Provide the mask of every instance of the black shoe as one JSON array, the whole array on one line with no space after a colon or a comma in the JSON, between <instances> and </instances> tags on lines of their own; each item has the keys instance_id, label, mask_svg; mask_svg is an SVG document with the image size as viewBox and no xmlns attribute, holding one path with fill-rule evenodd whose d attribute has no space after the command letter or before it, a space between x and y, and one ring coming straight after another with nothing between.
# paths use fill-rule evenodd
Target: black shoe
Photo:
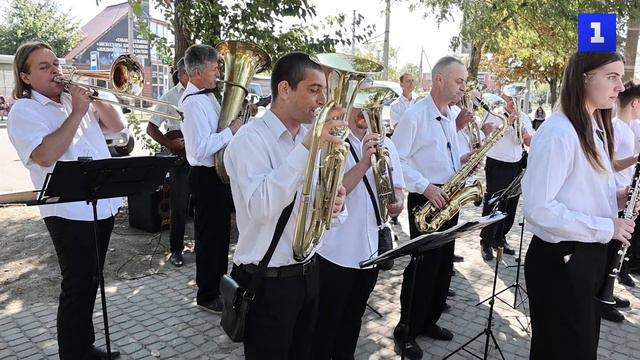
<instances>
[{"instance_id":1,"label":"black shoe","mask_svg":"<svg viewBox=\"0 0 640 360\"><path fill-rule=\"evenodd\" d=\"M512 248L511 248L509 244L505 242L503 245L503 253L507 255L515 255L516 251ZM491 247L496 250L498 249L498 245L495 245L495 244Z\"/></svg>"},{"instance_id":2,"label":"black shoe","mask_svg":"<svg viewBox=\"0 0 640 360\"><path fill-rule=\"evenodd\" d=\"M183 260L182 253L180 252L172 252L170 257L169 259L172 264L177 267L181 267L183 264Z\"/></svg>"},{"instance_id":3,"label":"black shoe","mask_svg":"<svg viewBox=\"0 0 640 360\"><path fill-rule=\"evenodd\" d=\"M454 290L450 289L449 288L447 296L450 297L454 297L456 294Z\"/></svg>"},{"instance_id":4,"label":"black shoe","mask_svg":"<svg viewBox=\"0 0 640 360\"><path fill-rule=\"evenodd\" d=\"M203 310L211 312L215 314L221 314L223 309L223 303L221 297L217 297L212 300L207 302L197 302L197 303Z\"/></svg>"},{"instance_id":5,"label":"black shoe","mask_svg":"<svg viewBox=\"0 0 640 360\"><path fill-rule=\"evenodd\" d=\"M629 287L635 287L635 283L634 281L629 274L630 273L624 272L620 272L618 275L618 281L619 283Z\"/></svg>"},{"instance_id":6,"label":"black shoe","mask_svg":"<svg viewBox=\"0 0 640 360\"><path fill-rule=\"evenodd\" d=\"M615 301L615 304L612 305L613 307L618 308L626 308L630 306L630 301L626 299L620 298L614 295L613 297Z\"/></svg>"},{"instance_id":7,"label":"black shoe","mask_svg":"<svg viewBox=\"0 0 640 360\"><path fill-rule=\"evenodd\" d=\"M453 257L453 262L462 262L464 261L464 257L454 254Z\"/></svg>"},{"instance_id":8,"label":"black shoe","mask_svg":"<svg viewBox=\"0 0 640 360\"><path fill-rule=\"evenodd\" d=\"M625 318L623 314L612 306L610 305L605 305L602 307L602 311L601 316L603 319L617 323L619 323L623 322Z\"/></svg>"},{"instance_id":9,"label":"black shoe","mask_svg":"<svg viewBox=\"0 0 640 360\"><path fill-rule=\"evenodd\" d=\"M414 337L408 337L407 341L404 345L404 358L412 360L417 360L422 359L423 352L417 343ZM401 343L394 335L395 350L398 355L402 355L402 348Z\"/></svg>"},{"instance_id":10,"label":"black shoe","mask_svg":"<svg viewBox=\"0 0 640 360\"><path fill-rule=\"evenodd\" d=\"M438 340L442 340L447 341L452 340L453 336L453 334L448 330L439 326L434 324L429 328L422 332L422 335Z\"/></svg>"},{"instance_id":11,"label":"black shoe","mask_svg":"<svg viewBox=\"0 0 640 360\"><path fill-rule=\"evenodd\" d=\"M483 244L481 248L481 254L483 259L486 260L493 260L494 258L493 250L491 246L485 245Z\"/></svg>"},{"instance_id":12,"label":"black shoe","mask_svg":"<svg viewBox=\"0 0 640 360\"><path fill-rule=\"evenodd\" d=\"M106 350L93 346L90 354L90 358L94 360L101 360L106 359L108 358ZM111 353L111 359L116 359L120 357L120 352L116 350L112 350Z\"/></svg>"}]
</instances>

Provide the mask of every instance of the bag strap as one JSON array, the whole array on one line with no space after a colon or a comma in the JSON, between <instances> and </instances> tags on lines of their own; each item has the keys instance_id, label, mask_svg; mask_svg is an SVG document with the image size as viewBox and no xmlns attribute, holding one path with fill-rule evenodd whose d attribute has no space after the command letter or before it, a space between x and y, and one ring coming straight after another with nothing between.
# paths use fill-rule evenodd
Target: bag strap
<instances>
[{"instance_id":1,"label":"bag strap","mask_svg":"<svg viewBox=\"0 0 640 360\"><path fill-rule=\"evenodd\" d=\"M264 275L268 264L273 254L286 225L290 217L297 196L297 192L293 200L288 206L284 208L278 220L269 248L258 266L258 270L252 278L247 288L247 292L251 298L252 298Z\"/></svg>"},{"instance_id":2,"label":"bag strap","mask_svg":"<svg viewBox=\"0 0 640 360\"><path fill-rule=\"evenodd\" d=\"M206 88L197 92L186 95L184 98L185 99L189 97L194 95L207 94L215 92L215 88Z\"/></svg>"},{"instance_id":3,"label":"bag strap","mask_svg":"<svg viewBox=\"0 0 640 360\"><path fill-rule=\"evenodd\" d=\"M363 181L365 185L374 209L376 220L378 227L382 227L382 222L381 220L378 206L370 184L369 183L365 173L363 177ZM356 153L354 148L349 140L349 139L344 140L349 144L350 151L356 162L356 163L360 161Z\"/></svg>"}]
</instances>

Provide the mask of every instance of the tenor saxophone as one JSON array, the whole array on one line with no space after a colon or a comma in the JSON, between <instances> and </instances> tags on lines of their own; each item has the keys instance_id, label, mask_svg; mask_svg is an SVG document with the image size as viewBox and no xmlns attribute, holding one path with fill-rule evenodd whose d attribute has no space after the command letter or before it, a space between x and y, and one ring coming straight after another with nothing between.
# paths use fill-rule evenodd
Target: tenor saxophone
<instances>
[{"instance_id":1,"label":"tenor saxophone","mask_svg":"<svg viewBox=\"0 0 640 360\"><path fill-rule=\"evenodd\" d=\"M472 175L477 166L483 159L487 152L505 135L509 128L508 118L498 111L493 110L506 105L504 100L498 96L491 94L483 94L480 104L487 112L485 116L493 115L501 119L501 127L484 141L484 142L461 168L443 185L442 190L447 194L449 199L443 208L437 209L430 201L421 206L416 206L413 210L416 228L422 233L428 233L433 232L440 228L443 224L457 214L463 205L473 201L476 206L481 205L483 194L483 188L480 182L475 178L469 185L466 180Z\"/></svg>"}]
</instances>

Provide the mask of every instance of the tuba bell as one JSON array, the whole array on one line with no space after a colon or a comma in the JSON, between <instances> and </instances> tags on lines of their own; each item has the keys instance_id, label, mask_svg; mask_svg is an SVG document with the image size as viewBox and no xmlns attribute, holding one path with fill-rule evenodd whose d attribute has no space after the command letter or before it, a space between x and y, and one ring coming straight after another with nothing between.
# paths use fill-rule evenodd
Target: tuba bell
<instances>
[{"instance_id":1,"label":"tuba bell","mask_svg":"<svg viewBox=\"0 0 640 360\"><path fill-rule=\"evenodd\" d=\"M333 207L338 188L341 184L344 173L344 164L349 148L347 143L340 145L332 144L322 144L320 139L324 125L329 112L334 106L340 106L346 110L345 117L350 113L357 91L367 75L381 72L383 68L380 64L366 59L344 54L328 53L323 53L310 56L311 60L324 67L327 77L327 102L319 111L310 129L312 137L300 201L300 205L297 215L293 243L293 253L295 261L302 261L306 259L320 240L325 231L329 229L331 225ZM334 129L336 135L346 139L348 135L348 128L343 127Z\"/></svg>"},{"instance_id":2,"label":"tuba bell","mask_svg":"<svg viewBox=\"0 0 640 360\"><path fill-rule=\"evenodd\" d=\"M382 117L383 106L388 104L397 97L395 93L392 89L385 87L368 87L360 89L356 97L353 107L362 110L365 119L370 133L375 133L380 135L380 141L376 147L376 153L371 156L371 161L378 198L378 210L380 219L384 224L388 219L388 213L387 206L396 202L394 188L394 184L392 174L393 169L392 167L388 148L384 145L384 139L386 135L386 129Z\"/></svg>"},{"instance_id":3,"label":"tuba bell","mask_svg":"<svg viewBox=\"0 0 640 360\"><path fill-rule=\"evenodd\" d=\"M246 114L248 105L244 107L245 101L249 94L248 87L255 74L267 70L271 64L271 60L268 54L262 49L253 43L236 40L224 41L216 45L216 49L224 64L224 81L218 81L224 84L224 88L218 126L218 133L228 127L232 121L244 112ZM223 162L224 148L214 154L214 164L216 171L223 183L228 184L230 181ZM245 122L249 116L241 116Z\"/></svg>"}]
</instances>

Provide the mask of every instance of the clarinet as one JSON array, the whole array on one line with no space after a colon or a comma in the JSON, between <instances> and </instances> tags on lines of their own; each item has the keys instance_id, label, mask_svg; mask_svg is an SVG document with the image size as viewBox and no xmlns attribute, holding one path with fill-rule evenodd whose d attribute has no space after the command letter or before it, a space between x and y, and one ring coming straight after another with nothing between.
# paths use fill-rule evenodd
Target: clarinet
<instances>
[{"instance_id":1,"label":"clarinet","mask_svg":"<svg viewBox=\"0 0 640 360\"><path fill-rule=\"evenodd\" d=\"M605 277L605 281L598 296L600 301L607 304L616 304L613 295L615 280L622 267L624 261L629 259L626 258L627 246L623 246L621 242L616 243L616 254L607 266L610 270ZM628 191L627 201L623 212L620 217L621 218L633 220L639 215L635 213L635 206L636 202L640 196L640 183L638 180L640 176L640 161L637 161L635 168L632 183Z\"/></svg>"}]
</instances>

